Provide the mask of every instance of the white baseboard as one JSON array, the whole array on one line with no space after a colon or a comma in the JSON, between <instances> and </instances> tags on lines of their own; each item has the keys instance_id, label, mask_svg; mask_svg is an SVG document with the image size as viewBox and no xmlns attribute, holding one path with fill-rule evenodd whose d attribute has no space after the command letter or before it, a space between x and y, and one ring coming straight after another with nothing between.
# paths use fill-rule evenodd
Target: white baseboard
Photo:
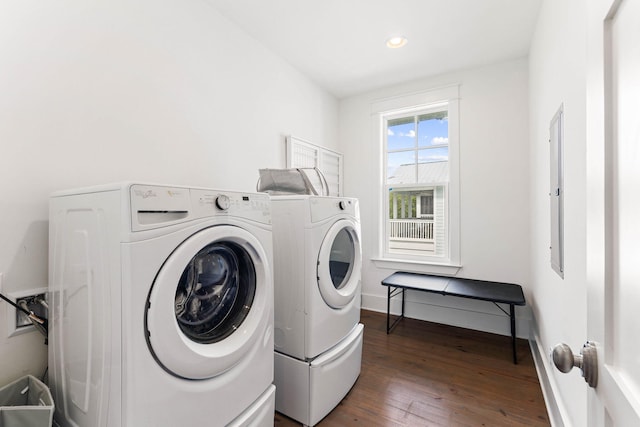
<instances>
[{"instance_id":1,"label":"white baseboard","mask_svg":"<svg viewBox=\"0 0 640 427\"><path fill-rule=\"evenodd\" d=\"M504 313L491 302L452 297L415 291L409 291L406 296L405 311L405 317L498 334L511 336L509 315ZM526 307L516 307L516 331L519 338L529 339L530 326L530 310ZM387 300L386 296L362 294L362 308L369 310L386 313L387 309ZM396 295L391 302L391 314L397 314L401 313L401 297ZM508 313L509 305L500 305Z\"/></svg>"},{"instance_id":2,"label":"white baseboard","mask_svg":"<svg viewBox=\"0 0 640 427\"><path fill-rule=\"evenodd\" d=\"M554 376L549 374L554 369L549 355L542 346L537 330L537 325L534 315L531 320L531 326L529 342L533 358L546 406L548 414L552 427L571 427L570 418L561 400L556 399L557 394L557 386L555 383Z\"/></svg>"}]
</instances>

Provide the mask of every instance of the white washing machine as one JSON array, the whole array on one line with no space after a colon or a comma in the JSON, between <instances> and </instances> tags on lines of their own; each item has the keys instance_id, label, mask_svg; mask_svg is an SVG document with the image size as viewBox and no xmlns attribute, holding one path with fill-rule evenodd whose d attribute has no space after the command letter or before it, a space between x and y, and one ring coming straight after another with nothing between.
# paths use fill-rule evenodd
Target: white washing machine
<instances>
[{"instance_id":1,"label":"white washing machine","mask_svg":"<svg viewBox=\"0 0 640 427\"><path fill-rule=\"evenodd\" d=\"M359 324L362 256L361 251L358 199L298 195L272 197L273 237L274 241L275 337L275 364L276 410L307 425L315 425L338 404L354 384L360 372L361 362L363 325Z\"/></svg>"},{"instance_id":2,"label":"white washing machine","mask_svg":"<svg viewBox=\"0 0 640 427\"><path fill-rule=\"evenodd\" d=\"M56 406L55 423L65 427L273 426L274 415L272 238L270 202L266 195L195 188L134 184L122 184L56 193L50 199L50 289L49 378Z\"/></svg>"}]
</instances>

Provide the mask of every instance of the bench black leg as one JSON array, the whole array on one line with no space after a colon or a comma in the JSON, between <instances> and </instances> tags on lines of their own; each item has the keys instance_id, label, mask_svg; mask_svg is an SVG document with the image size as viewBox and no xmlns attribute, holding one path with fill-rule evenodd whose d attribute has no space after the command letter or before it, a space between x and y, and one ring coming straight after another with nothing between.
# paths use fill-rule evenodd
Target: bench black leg
<instances>
[{"instance_id":1,"label":"bench black leg","mask_svg":"<svg viewBox=\"0 0 640 427\"><path fill-rule=\"evenodd\" d=\"M391 291L391 287L387 286L388 295L387 296L387 310L386 327L386 331L388 335L390 331L390 311Z\"/></svg>"},{"instance_id":2,"label":"bench black leg","mask_svg":"<svg viewBox=\"0 0 640 427\"><path fill-rule=\"evenodd\" d=\"M514 304L510 304L510 316L511 328L512 344L513 358L514 364L517 364L516 340L516 330L515 315L515 311Z\"/></svg>"},{"instance_id":3,"label":"bench black leg","mask_svg":"<svg viewBox=\"0 0 640 427\"><path fill-rule=\"evenodd\" d=\"M401 315L390 325L390 302L393 296L397 295L399 288L394 288L392 292L391 286L386 287L388 291L387 300L387 333L388 335L391 331L402 318L404 318L405 310L405 288L400 289L402 296L402 308Z\"/></svg>"}]
</instances>

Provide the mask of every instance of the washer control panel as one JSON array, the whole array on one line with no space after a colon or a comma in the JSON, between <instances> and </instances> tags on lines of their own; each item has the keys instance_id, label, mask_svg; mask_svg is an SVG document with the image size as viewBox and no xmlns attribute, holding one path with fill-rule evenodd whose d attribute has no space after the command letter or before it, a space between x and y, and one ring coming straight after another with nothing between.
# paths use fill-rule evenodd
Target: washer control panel
<instances>
[{"instance_id":1,"label":"washer control panel","mask_svg":"<svg viewBox=\"0 0 640 427\"><path fill-rule=\"evenodd\" d=\"M221 210L225 211L230 208L231 202L228 196L224 194L217 196L215 200L216 207L220 209Z\"/></svg>"},{"instance_id":2,"label":"washer control panel","mask_svg":"<svg viewBox=\"0 0 640 427\"><path fill-rule=\"evenodd\" d=\"M133 184L130 189L131 217L131 225L132 231L141 231L208 217L225 215L248 219L266 224L271 224L271 206L269 196L263 193L247 193L209 189Z\"/></svg>"},{"instance_id":3,"label":"washer control panel","mask_svg":"<svg viewBox=\"0 0 640 427\"><path fill-rule=\"evenodd\" d=\"M191 189L191 197L194 213L196 217L203 217L215 215L228 215L246 218L265 223L271 223L271 219L270 200L268 195L255 193L245 193L229 191L222 191L199 189Z\"/></svg>"}]
</instances>

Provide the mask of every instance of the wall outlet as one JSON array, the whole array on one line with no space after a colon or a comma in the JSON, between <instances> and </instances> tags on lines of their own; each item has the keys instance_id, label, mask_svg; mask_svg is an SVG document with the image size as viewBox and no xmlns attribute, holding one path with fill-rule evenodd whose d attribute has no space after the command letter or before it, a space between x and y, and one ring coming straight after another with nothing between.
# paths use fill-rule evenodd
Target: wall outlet
<instances>
[{"instance_id":1,"label":"wall outlet","mask_svg":"<svg viewBox=\"0 0 640 427\"><path fill-rule=\"evenodd\" d=\"M46 301L47 287L42 287L34 289L5 294L6 297L17 304L21 301L27 301L28 309L41 318L48 318L47 308L40 303L40 299ZM36 330L27 316L27 315L11 306L7 307L7 315L8 337L12 337L18 335Z\"/></svg>"}]
</instances>

